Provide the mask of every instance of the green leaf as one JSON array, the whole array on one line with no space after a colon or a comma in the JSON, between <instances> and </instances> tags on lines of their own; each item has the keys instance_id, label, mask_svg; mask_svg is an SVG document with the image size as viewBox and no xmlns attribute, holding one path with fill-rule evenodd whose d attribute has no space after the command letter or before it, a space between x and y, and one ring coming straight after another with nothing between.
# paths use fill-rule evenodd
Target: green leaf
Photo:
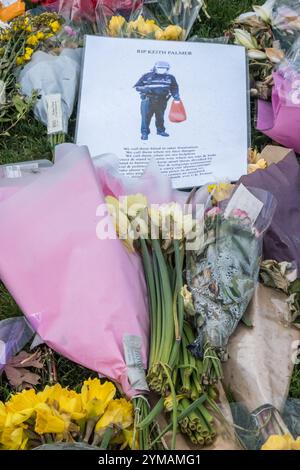
<instances>
[{"instance_id":1,"label":"green leaf","mask_svg":"<svg viewBox=\"0 0 300 470\"><path fill-rule=\"evenodd\" d=\"M27 106L23 99L20 95L14 95L12 99L14 105L16 109L19 114L23 114L26 111L27 107Z\"/></svg>"}]
</instances>

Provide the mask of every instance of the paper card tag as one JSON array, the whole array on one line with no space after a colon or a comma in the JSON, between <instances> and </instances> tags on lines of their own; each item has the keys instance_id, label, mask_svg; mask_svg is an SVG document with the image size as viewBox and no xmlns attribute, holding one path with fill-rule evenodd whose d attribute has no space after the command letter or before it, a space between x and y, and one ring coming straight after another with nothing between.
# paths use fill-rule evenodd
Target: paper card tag
<instances>
[{"instance_id":1,"label":"paper card tag","mask_svg":"<svg viewBox=\"0 0 300 470\"><path fill-rule=\"evenodd\" d=\"M4 81L0 80L0 106L5 104L6 100L6 85Z\"/></svg>"},{"instance_id":2,"label":"paper card tag","mask_svg":"<svg viewBox=\"0 0 300 470\"><path fill-rule=\"evenodd\" d=\"M48 134L53 134L63 132L62 106L61 105L61 94L51 94L47 95L46 94L48 120L47 118L47 130Z\"/></svg>"},{"instance_id":3,"label":"paper card tag","mask_svg":"<svg viewBox=\"0 0 300 470\"><path fill-rule=\"evenodd\" d=\"M124 335L123 340L124 349L125 355L125 359L128 370L128 378L131 385L135 390L143 390L148 391L149 389L147 384L146 379L142 358L141 351L142 342L141 337L134 335Z\"/></svg>"},{"instance_id":4,"label":"paper card tag","mask_svg":"<svg viewBox=\"0 0 300 470\"><path fill-rule=\"evenodd\" d=\"M4 167L4 176L7 178L18 178L22 177L22 174L21 169L19 165L9 165Z\"/></svg>"},{"instance_id":5,"label":"paper card tag","mask_svg":"<svg viewBox=\"0 0 300 470\"><path fill-rule=\"evenodd\" d=\"M241 183L238 188L233 195L228 204L224 213L224 217L228 218L234 210L238 209L246 212L253 225L258 217L263 207L263 203L258 199Z\"/></svg>"}]
</instances>

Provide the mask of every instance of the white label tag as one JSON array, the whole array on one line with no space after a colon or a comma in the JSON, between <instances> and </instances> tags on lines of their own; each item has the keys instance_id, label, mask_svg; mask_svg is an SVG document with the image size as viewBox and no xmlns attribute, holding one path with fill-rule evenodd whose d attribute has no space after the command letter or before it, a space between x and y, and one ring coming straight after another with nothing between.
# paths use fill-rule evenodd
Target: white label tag
<instances>
[{"instance_id":1,"label":"white label tag","mask_svg":"<svg viewBox=\"0 0 300 470\"><path fill-rule=\"evenodd\" d=\"M144 368L142 360L141 352L141 348L142 342L141 337L133 335L124 335L123 340L124 349L125 355L125 359L128 370L128 378L131 385L135 390L143 390L148 391L149 389L146 380Z\"/></svg>"},{"instance_id":2,"label":"white label tag","mask_svg":"<svg viewBox=\"0 0 300 470\"><path fill-rule=\"evenodd\" d=\"M61 94L51 94L46 96L47 104L48 121L47 122L47 130L48 134L51 134L63 132L62 108L61 103Z\"/></svg>"},{"instance_id":3,"label":"white label tag","mask_svg":"<svg viewBox=\"0 0 300 470\"><path fill-rule=\"evenodd\" d=\"M6 86L4 81L0 80L0 106L5 104L6 100Z\"/></svg>"},{"instance_id":4,"label":"white label tag","mask_svg":"<svg viewBox=\"0 0 300 470\"><path fill-rule=\"evenodd\" d=\"M228 204L224 213L225 218L227 218L231 215L233 211L237 209L246 212L253 225L258 217L263 207L263 203L259 200L241 183L238 188L235 192Z\"/></svg>"},{"instance_id":5,"label":"white label tag","mask_svg":"<svg viewBox=\"0 0 300 470\"><path fill-rule=\"evenodd\" d=\"M19 165L12 165L4 167L5 178L18 178L22 177L22 174L21 169Z\"/></svg>"}]
</instances>

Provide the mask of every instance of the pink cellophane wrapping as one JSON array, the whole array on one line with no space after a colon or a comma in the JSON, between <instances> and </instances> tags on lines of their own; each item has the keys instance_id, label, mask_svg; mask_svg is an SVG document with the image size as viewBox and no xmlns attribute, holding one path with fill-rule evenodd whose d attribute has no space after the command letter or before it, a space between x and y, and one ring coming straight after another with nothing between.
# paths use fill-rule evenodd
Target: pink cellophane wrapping
<instances>
[{"instance_id":1,"label":"pink cellophane wrapping","mask_svg":"<svg viewBox=\"0 0 300 470\"><path fill-rule=\"evenodd\" d=\"M289 148L293 148L296 152L300 152L300 113L299 92L295 85L299 86L300 80L300 74L295 72L290 72L286 71L285 76L281 70L280 72L273 72L274 84L272 94L272 103L266 102L262 100L258 100L258 106L257 129L261 131L275 141Z\"/></svg>"},{"instance_id":2,"label":"pink cellophane wrapping","mask_svg":"<svg viewBox=\"0 0 300 470\"><path fill-rule=\"evenodd\" d=\"M100 219L96 214L96 209L104 200L88 150L84 147L66 145L59 148L55 165L35 178L27 186L21 183L18 191L9 193L0 203L0 277L19 305L33 327L48 345L64 356L121 384L125 393L131 397L134 393L128 381L123 348L123 338L126 333L142 337L142 360L146 369L149 328L147 308L147 294L139 254L130 254L119 239L99 240L96 235L96 227Z\"/></svg>"}]
</instances>

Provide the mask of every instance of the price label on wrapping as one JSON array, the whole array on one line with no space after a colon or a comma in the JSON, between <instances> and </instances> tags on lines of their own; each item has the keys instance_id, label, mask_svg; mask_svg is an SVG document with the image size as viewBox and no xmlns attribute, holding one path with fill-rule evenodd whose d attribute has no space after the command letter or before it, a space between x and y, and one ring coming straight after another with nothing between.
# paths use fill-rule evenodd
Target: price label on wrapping
<instances>
[{"instance_id":1,"label":"price label on wrapping","mask_svg":"<svg viewBox=\"0 0 300 470\"><path fill-rule=\"evenodd\" d=\"M128 371L128 378L131 385L135 390L145 391L149 390L146 380L143 364L141 351L142 341L141 337L134 335L124 335L123 340L124 350L125 354L125 358Z\"/></svg>"},{"instance_id":2,"label":"price label on wrapping","mask_svg":"<svg viewBox=\"0 0 300 470\"><path fill-rule=\"evenodd\" d=\"M50 94L46 96L47 106L47 130L48 134L54 134L58 133L63 132L62 106L61 103L61 94Z\"/></svg>"}]
</instances>

